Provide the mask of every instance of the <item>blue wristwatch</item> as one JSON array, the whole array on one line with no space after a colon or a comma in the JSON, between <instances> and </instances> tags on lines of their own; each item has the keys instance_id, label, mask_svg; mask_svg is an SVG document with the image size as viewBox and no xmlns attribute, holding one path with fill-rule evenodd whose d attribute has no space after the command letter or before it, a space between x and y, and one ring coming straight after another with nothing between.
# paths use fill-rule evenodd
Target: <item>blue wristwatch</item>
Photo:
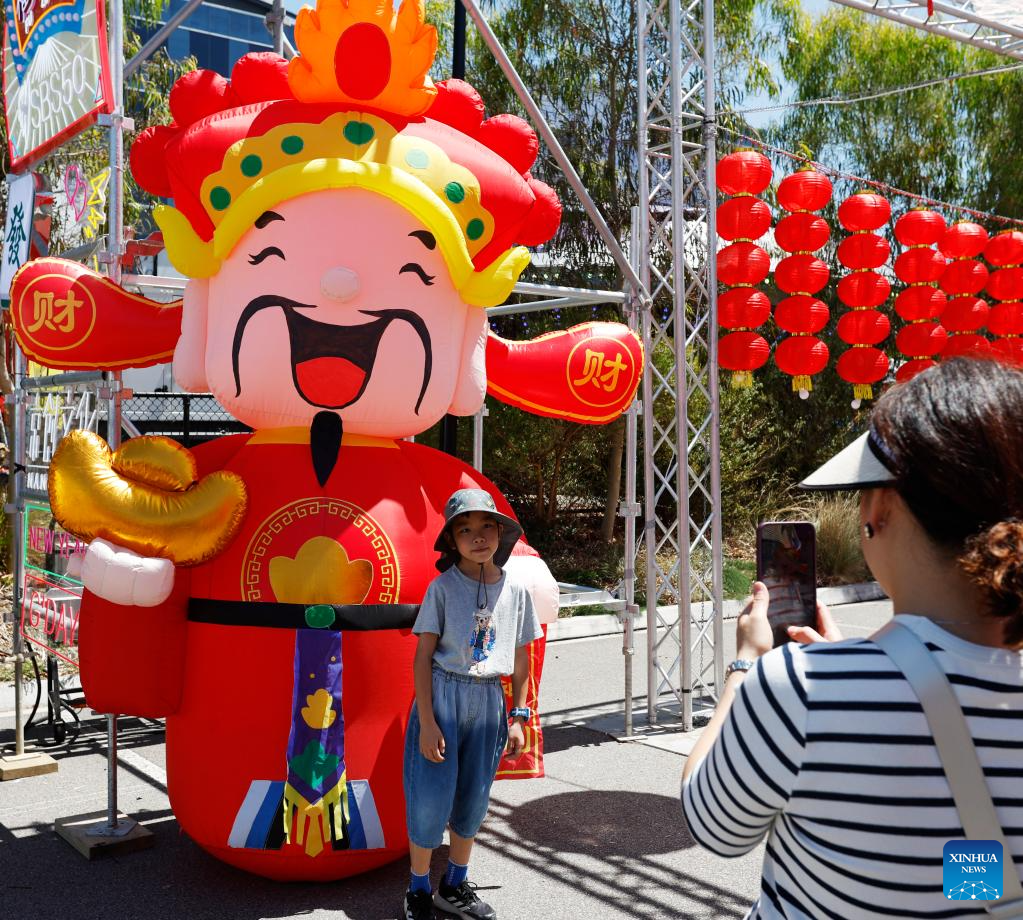
<instances>
[{"instance_id":1,"label":"blue wristwatch","mask_svg":"<svg viewBox=\"0 0 1023 920\"><path fill-rule=\"evenodd\" d=\"M509 721L512 721L517 718L521 718L525 724L531 717L532 713L531 709L527 707L515 707L510 710L509 715Z\"/></svg>"}]
</instances>

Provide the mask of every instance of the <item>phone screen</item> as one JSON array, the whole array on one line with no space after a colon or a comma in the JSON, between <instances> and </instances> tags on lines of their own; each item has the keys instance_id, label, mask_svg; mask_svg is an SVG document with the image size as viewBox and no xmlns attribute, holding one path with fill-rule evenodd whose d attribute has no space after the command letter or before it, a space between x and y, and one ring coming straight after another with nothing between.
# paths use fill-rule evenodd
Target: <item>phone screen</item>
<instances>
[{"instance_id":1,"label":"phone screen","mask_svg":"<svg viewBox=\"0 0 1023 920\"><path fill-rule=\"evenodd\" d=\"M768 616L774 635L774 647L789 642L787 626L816 626L816 590L815 529L810 522L766 522L757 527L757 578L767 586L770 596Z\"/></svg>"}]
</instances>

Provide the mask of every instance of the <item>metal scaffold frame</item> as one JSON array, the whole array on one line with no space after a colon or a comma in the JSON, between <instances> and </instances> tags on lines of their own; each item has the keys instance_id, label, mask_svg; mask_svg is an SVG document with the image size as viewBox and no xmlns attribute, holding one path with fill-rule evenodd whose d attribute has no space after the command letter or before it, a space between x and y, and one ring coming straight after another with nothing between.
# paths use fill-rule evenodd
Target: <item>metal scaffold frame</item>
<instances>
[{"instance_id":1,"label":"metal scaffold frame","mask_svg":"<svg viewBox=\"0 0 1023 920\"><path fill-rule=\"evenodd\" d=\"M640 277L653 299L642 320L646 365L642 394L648 674L647 719L651 726L667 713L680 719L683 732L693 728L694 709L713 706L723 673L722 554L717 362L716 269L712 253L716 239L714 170L708 166L715 162L714 0L638 0L638 121Z\"/></svg>"},{"instance_id":2,"label":"metal scaffold frame","mask_svg":"<svg viewBox=\"0 0 1023 920\"><path fill-rule=\"evenodd\" d=\"M927 0L832 0L847 7L886 18L893 21L961 42L973 45L995 53L1023 60L1023 28L992 20L976 11L974 0L933 0L933 15L929 15Z\"/></svg>"}]
</instances>

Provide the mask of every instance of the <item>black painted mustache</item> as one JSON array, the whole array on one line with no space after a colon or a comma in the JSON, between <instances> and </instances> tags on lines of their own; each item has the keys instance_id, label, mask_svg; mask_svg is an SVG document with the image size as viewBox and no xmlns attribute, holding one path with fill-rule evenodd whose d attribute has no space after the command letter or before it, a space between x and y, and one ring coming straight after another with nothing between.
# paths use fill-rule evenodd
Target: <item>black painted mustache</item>
<instances>
[{"instance_id":1,"label":"black painted mustache","mask_svg":"<svg viewBox=\"0 0 1023 920\"><path fill-rule=\"evenodd\" d=\"M420 316L413 311L404 309L385 309L381 310L360 310L363 315L377 317L378 322L368 325L378 327L376 338L377 344L391 322L399 320L408 323L419 337L424 350L424 368L423 381L414 411L418 414L432 375L432 343L427 326ZM248 303L238 321L232 347L232 365L236 388L236 397L240 396L241 390L239 361L241 345L245 329L250 320L261 310L272 307L278 307L287 312L303 309L310 310L316 309L316 305L300 302L278 295L261 295ZM315 321L303 314L297 314L306 323L316 323L329 328L333 335L347 327ZM367 374L367 384L377 352L375 346L367 366L363 368ZM289 323L289 348L293 347L290 337L290 327ZM293 368L295 362L292 354Z\"/></svg>"}]
</instances>

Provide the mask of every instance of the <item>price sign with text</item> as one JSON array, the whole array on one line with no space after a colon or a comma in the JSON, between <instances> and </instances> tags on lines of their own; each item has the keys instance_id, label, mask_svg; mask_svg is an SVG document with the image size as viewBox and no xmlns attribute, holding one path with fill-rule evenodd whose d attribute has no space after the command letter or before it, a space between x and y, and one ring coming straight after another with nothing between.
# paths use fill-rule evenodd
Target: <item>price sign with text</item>
<instances>
[{"instance_id":1,"label":"price sign with text","mask_svg":"<svg viewBox=\"0 0 1023 920\"><path fill-rule=\"evenodd\" d=\"M4 100L12 170L16 172L32 164L69 138L93 124L100 112L110 112L112 95L108 68L103 0L4 0L5 21L3 43Z\"/></svg>"}]
</instances>

